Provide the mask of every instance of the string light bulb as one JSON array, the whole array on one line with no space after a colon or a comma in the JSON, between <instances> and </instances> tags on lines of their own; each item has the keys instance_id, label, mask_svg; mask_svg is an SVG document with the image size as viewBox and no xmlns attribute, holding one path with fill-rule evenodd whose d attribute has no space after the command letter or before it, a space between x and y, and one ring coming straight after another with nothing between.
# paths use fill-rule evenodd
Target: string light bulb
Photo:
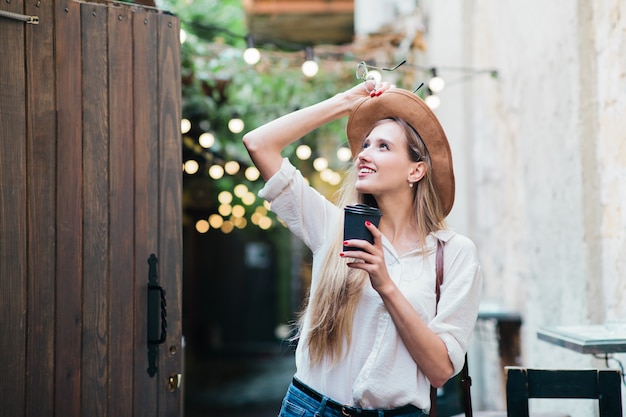
<instances>
[{"instance_id":1,"label":"string light bulb","mask_svg":"<svg viewBox=\"0 0 626 417\"><path fill-rule=\"evenodd\" d=\"M224 168L225 172L230 175L234 175L238 173L240 169L240 164L236 161L232 160L225 163Z\"/></svg>"},{"instance_id":2,"label":"string light bulb","mask_svg":"<svg viewBox=\"0 0 626 417\"><path fill-rule=\"evenodd\" d=\"M239 184L234 187L234 193L237 197L242 198L247 194L249 190L247 186L244 184Z\"/></svg>"},{"instance_id":3,"label":"string light bulb","mask_svg":"<svg viewBox=\"0 0 626 417\"><path fill-rule=\"evenodd\" d=\"M428 89L427 95L424 100L430 109L434 110L436 109L440 106L441 102L440 98L431 91Z\"/></svg>"},{"instance_id":4,"label":"string light bulb","mask_svg":"<svg viewBox=\"0 0 626 417\"><path fill-rule=\"evenodd\" d=\"M236 114L234 114L232 118L229 120L228 124L228 128L231 132L236 134L241 132L244 128L244 123L242 119Z\"/></svg>"},{"instance_id":5,"label":"string light bulb","mask_svg":"<svg viewBox=\"0 0 626 417\"><path fill-rule=\"evenodd\" d=\"M191 121L185 118L184 117L181 121L181 133L184 134L188 133L191 129L192 125L191 126Z\"/></svg>"},{"instance_id":6,"label":"string light bulb","mask_svg":"<svg viewBox=\"0 0 626 417\"><path fill-rule=\"evenodd\" d=\"M246 169L244 175L248 180L253 181L257 180L260 176L260 172L259 171L256 167L252 166L251 166L247 168Z\"/></svg>"},{"instance_id":7,"label":"string light bulb","mask_svg":"<svg viewBox=\"0 0 626 417\"><path fill-rule=\"evenodd\" d=\"M317 157L313 162L313 166L316 171L320 172L327 168L329 164L327 159L322 157Z\"/></svg>"},{"instance_id":8,"label":"string light bulb","mask_svg":"<svg viewBox=\"0 0 626 417\"><path fill-rule=\"evenodd\" d=\"M234 224L233 222L229 220L225 220L220 229L224 234L228 234L232 232L234 228Z\"/></svg>"},{"instance_id":9,"label":"string light bulb","mask_svg":"<svg viewBox=\"0 0 626 417\"><path fill-rule=\"evenodd\" d=\"M245 209L243 206L239 205L235 205L232 209L232 216L237 217L243 217L245 214Z\"/></svg>"},{"instance_id":10,"label":"string light bulb","mask_svg":"<svg viewBox=\"0 0 626 417\"><path fill-rule=\"evenodd\" d=\"M260 52L254 45L254 41L252 35L247 35L246 37L247 47L243 54L243 58L246 63L250 65L256 65L260 60L261 56Z\"/></svg>"},{"instance_id":11,"label":"string light bulb","mask_svg":"<svg viewBox=\"0 0 626 417\"><path fill-rule=\"evenodd\" d=\"M213 134L209 132L203 132L199 137L199 145L206 149L211 148L215 143L215 138Z\"/></svg>"},{"instance_id":12,"label":"string light bulb","mask_svg":"<svg viewBox=\"0 0 626 417\"><path fill-rule=\"evenodd\" d=\"M193 160L189 160L184 163L184 171L188 174L192 175L198 172L199 168L199 164L197 161Z\"/></svg>"},{"instance_id":13,"label":"string light bulb","mask_svg":"<svg viewBox=\"0 0 626 417\"><path fill-rule=\"evenodd\" d=\"M208 232L210 228L210 224L209 223L207 220L201 219L196 222L196 230L200 233L204 233Z\"/></svg>"},{"instance_id":14,"label":"string light bulb","mask_svg":"<svg viewBox=\"0 0 626 417\"><path fill-rule=\"evenodd\" d=\"M318 72L319 68L317 63L314 58L313 47L305 47L305 61L302 65L302 71L305 76L310 78L315 76Z\"/></svg>"},{"instance_id":15,"label":"string light bulb","mask_svg":"<svg viewBox=\"0 0 626 417\"><path fill-rule=\"evenodd\" d=\"M350 161L352 158L351 150L347 147L343 146L338 149L336 153L337 157L340 161L345 162Z\"/></svg>"},{"instance_id":16,"label":"string light bulb","mask_svg":"<svg viewBox=\"0 0 626 417\"><path fill-rule=\"evenodd\" d=\"M431 69L432 77L429 81L428 84L429 89L434 93L438 93L438 92L442 91L445 86L445 82L442 78L437 75L437 70L434 68Z\"/></svg>"},{"instance_id":17,"label":"string light bulb","mask_svg":"<svg viewBox=\"0 0 626 417\"><path fill-rule=\"evenodd\" d=\"M209 216L208 221L211 227L217 229L221 228L223 224L224 220L219 214L213 214Z\"/></svg>"},{"instance_id":18,"label":"string light bulb","mask_svg":"<svg viewBox=\"0 0 626 417\"><path fill-rule=\"evenodd\" d=\"M208 173L210 177L216 180L221 179L224 175L224 169L221 165L213 164L209 169Z\"/></svg>"},{"instance_id":19,"label":"string light bulb","mask_svg":"<svg viewBox=\"0 0 626 417\"><path fill-rule=\"evenodd\" d=\"M228 191L221 191L218 195L218 201L222 204L229 204L231 203L233 199L233 195Z\"/></svg>"},{"instance_id":20,"label":"string light bulb","mask_svg":"<svg viewBox=\"0 0 626 417\"><path fill-rule=\"evenodd\" d=\"M296 156L301 160L306 160L310 158L312 154L312 149L307 145L302 144L304 145L299 145L296 149Z\"/></svg>"}]
</instances>

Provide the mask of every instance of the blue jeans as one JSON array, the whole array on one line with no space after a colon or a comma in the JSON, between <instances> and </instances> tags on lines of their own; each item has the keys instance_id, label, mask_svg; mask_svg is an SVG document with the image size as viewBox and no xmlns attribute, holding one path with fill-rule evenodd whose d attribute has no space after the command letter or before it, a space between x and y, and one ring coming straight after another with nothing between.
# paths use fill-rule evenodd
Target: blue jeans
<instances>
[{"instance_id":1,"label":"blue jeans","mask_svg":"<svg viewBox=\"0 0 626 417\"><path fill-rule=\"evenodd\" d=\"M292 383L289 387L285 397L278 417L339 417L354 416L356 417L361 415L385 417L390 410L357 409L350 407L346 414L341 411L341 405L329 398L320 395L322 400L315 398L297 387ZM394 413L394 417L422 417L427 415L415 407L407 408L406 412Z\"/></svg>"}]
</instances>

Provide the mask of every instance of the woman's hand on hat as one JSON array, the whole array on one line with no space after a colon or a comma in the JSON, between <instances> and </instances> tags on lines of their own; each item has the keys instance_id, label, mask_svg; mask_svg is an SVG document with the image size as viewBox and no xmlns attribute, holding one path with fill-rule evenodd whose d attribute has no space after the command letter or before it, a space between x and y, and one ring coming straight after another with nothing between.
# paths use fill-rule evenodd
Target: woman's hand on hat
<instances>
[{"instance_id":1,"label":"woman's hand on hat","mask_svg":"<svg viewBox=\"0 0 626 417\"><path fill-rule=\"evenodd\" d=\"M372 80L367 80L364 82L366 91L371 98L379 96L389 89L395 87L388 82L383 82L377 83Z\"/></svg>"},{"instance_id":2,"label":"woman's hand on hat","mask_svg":"<svg viewBox=\"0 0 626 417\"><path fill-rule=\"evenodd\" d=\"M344 99L349 103L348 106L352 107L365 98L370 97L374 98L381 95L386 91L394 87L394 86L387 82L376 83L372 80L367 80L356 85L342 94Z\"/></svg>"}]
</instances>

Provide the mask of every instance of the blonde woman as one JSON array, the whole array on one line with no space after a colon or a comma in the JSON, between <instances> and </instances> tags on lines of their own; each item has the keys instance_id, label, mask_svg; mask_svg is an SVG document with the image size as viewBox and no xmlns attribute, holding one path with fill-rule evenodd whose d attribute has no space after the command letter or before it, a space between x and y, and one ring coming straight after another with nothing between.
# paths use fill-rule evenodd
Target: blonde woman
<instances>
[{"instance_id":1,"label":"blonde woman","mask_svg":"<svg viewBox=\"0 0 626 417\"><path fill-rule=\"evenodd\" d=\"M409 91L367 81L326 100L278 118L246 134L242 140L266 183L259 195L272 203L272 209L313 252L312 281L307 305L301 316L296 354L296 373L283 402L279 417L310 416L385 416L416 417L430 413L430 386L439 387L462 369L470 336L476 321L482 284L479 261L474 244L468 239L446 228L445 218L452 208L455 186L450 149L446 136L436 117L418 96ZM342 188L339 204L333 204L308 185L300 173L281 153L285 147L322 125L348 115L347 133L354 160ZM378 228L369 222L364 225L373 235L373 243L358 239L343 241L343 206L359 203L375 207L383 213ZM436 300L435 259L438 240L445 243L444 271L445 277L438 304Z\"/></svg>"}]
</instances>

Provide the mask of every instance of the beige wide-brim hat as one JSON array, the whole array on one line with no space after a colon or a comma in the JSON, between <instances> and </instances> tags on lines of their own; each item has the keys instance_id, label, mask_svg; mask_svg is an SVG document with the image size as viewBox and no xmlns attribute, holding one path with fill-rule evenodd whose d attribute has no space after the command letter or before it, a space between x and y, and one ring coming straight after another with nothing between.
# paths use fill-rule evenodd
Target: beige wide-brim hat
<instances>
[{"instance_id":1,"label":"beige wide-brim hat","mask_svg":"<svg viewBox=\"0 0 626 417\"><path fill-rule=\"evenodd\" d=\"M375 123L383 119L395 117L402 119L411 125L421 138L425 144L430 156L432 167L432 174L438 195L443 209L444 217L448 215L453 206L455 194L455 183L450 146L445 133L436 116L423 100L411 91L398 88L393 88L386 91L379 96L365 98L354 106L348 120L347 127L347 136L352 155L356 156L360 151L362 142L372 129Z\"/></svg>"}]
</instances>

